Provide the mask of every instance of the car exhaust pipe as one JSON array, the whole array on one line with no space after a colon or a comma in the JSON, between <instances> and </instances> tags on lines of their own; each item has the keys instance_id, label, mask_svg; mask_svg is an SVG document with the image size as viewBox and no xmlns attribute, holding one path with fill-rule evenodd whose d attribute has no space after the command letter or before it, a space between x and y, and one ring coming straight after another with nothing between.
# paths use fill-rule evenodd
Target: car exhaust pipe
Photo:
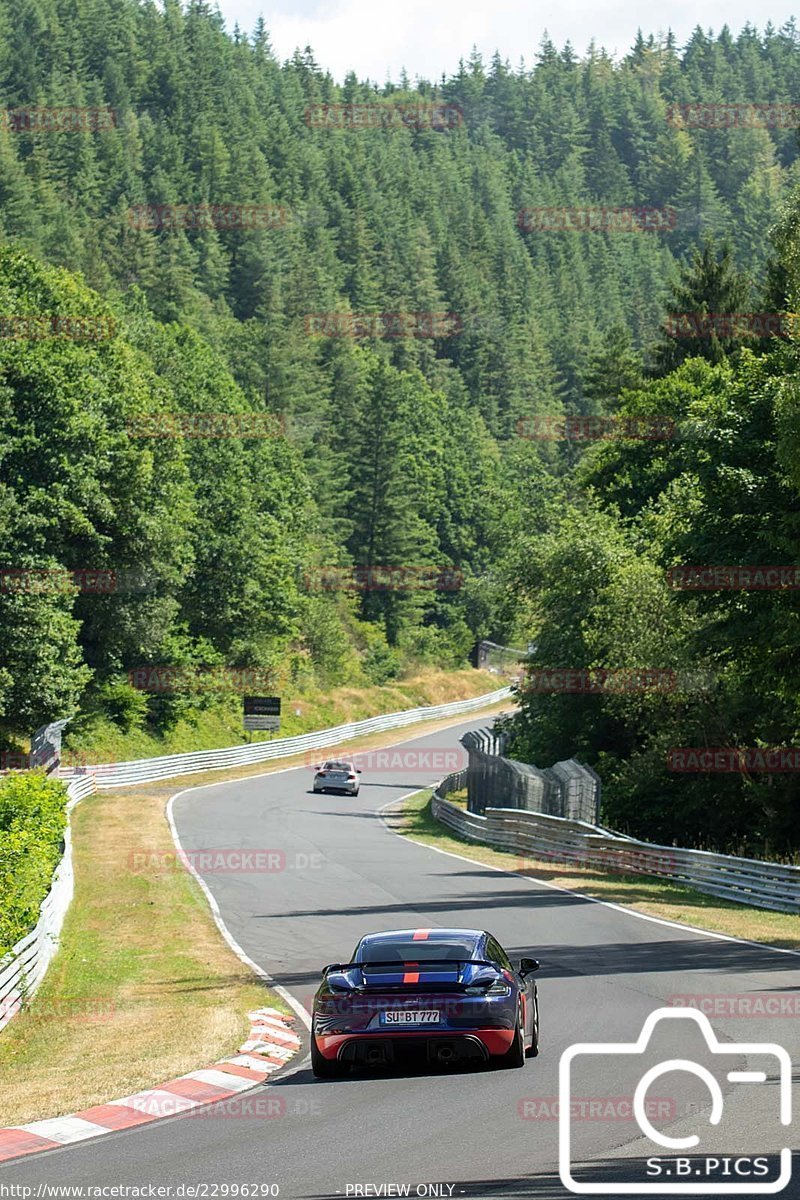
<instances>
[{"instance_id":1,"label":"car exhaust pipe","mask_svg":"<svg viewBox=\"0 0 800 1200\"><path fill-rule=\"evenodd\" d=\"M443 1062L448 1062L452 1060L454 1056L453 1048L449 1046L442 1046L438 1051L438 1059Z\"/></svg>"},{"instance_id":2,"label":"car exhaust pipe","mask_svg":"<svg viewBox=\"0 0 800 1200\"><path fill-rule=\"evenodd\" d=\"M366 1060L368 1064L373 1065L383 1062L385 1057L382 1048L378 1047L370 1047L366 1054Z\"/></svg>"}]
</instances>

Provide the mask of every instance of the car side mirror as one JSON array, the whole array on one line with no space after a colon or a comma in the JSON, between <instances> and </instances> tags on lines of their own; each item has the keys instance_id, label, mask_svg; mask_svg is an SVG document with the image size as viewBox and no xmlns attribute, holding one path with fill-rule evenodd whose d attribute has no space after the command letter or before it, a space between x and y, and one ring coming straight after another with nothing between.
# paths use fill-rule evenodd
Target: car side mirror
<instances>
[{"instance_id":1,"label":"car side mirror","mask_svg":"<svg viewBox=\"0 0 800 1200\"><path fill-rule=\"evenodd\" d=\"M540 963L538 960L531 958L522 958L520 961L519 974L524 975L534 973L540 969Z\"/></svg>"},{"instance_id":2,"label":"car side mirror","mask_svg":"<svg viewBox=\"0 0 800 1200\"><path fill-rule=\"evenodd\" d=\"M357 774L361 774L362 772L362 770L358 768L357 767L356 772Z\"/></svg>"}]
</instances>

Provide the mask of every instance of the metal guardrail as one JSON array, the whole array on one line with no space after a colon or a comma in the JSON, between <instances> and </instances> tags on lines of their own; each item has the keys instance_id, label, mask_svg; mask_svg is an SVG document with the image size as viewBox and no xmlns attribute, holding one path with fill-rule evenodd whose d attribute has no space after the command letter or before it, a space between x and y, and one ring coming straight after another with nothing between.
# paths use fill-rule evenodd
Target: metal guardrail
<instances>
[{"instance_id":1,"label":"metal guardrail","mask_svg":"<svg viewBox=\"0 0 800 1200\"><path fill-rule=\"evenodd\" d=\"M59 776L64 779L92 776L98 789L133 785L203 771L253 764L312 750L327 748L366 734L399 728L423 721L463 714L498 703L510 697L511 689L506 687L485 695L436 706L426 706L373 717L302 735L222 749L185 753L127 762L95 765L59 771Z\"/></svg>"},{"instance_id":2,"label":"metal guardrail","mask_svg":"<svg viewBox=\"0 0 800 1200\"><path fill-rule=\"evenodd\" d=\"M549 768L541 768L503 756L508 735L491 728L468 731L461 740L469 755L468 778L469 808L471 812L482 813L502 799L503 807L528 810L555 816L597 822L600 812L600 779L591 768L572 759L562 761Z\"/></svg>"},{"instance_id":3,"label":"metal guardrail","mask_svg":"<svg viewBox=\"0 0 800 1200\"><path fill-rule=\"evenodd\" d=\"M385 731L430 720L463 714L501 702L510 696L510 688L501 688L494 692L466 700L390 713L302 735L265 742L193 753L186 753L127 762L60 770L56 773L68 786L68 814L81 799L100 790L144 783L182 775L251 764L313 750L327 748L369 733ZM54 875L50 891L41 907L39 919L34 929L16 944L0 963L0 1031L4 1028L25 1002L35 994L57 949L63 922L73 896L73 879L70 826L68 822L64 840L64 853Z\"/></svg>"},{"instance_id":4,"label":"metal guardrail","mask_svg":"<svg viewBox=\"0 0 800 1200\"><path fill-rule=\"evenodd\" d=\"M50 891L42 904L38 921L33 930L16 944L0 963L0 1030L2 1030L38 988L56 951L64 919L72 899L74 885L71 829L68 821L64 836L64 848L61 860L55 871ZM68 788L68 815L80 799L95 792L92 779L75 780Z\"/></svg>"},{"instance_id":5,"label":"metal guardrail","mask_svg":"<svg viewBox=\"0 0 800 1200\"><path fill-rule=\"evenodd\" d=\"M609 872L655 876L688 886L700 892L774 911L800 914L800 867L773 863L704 851L657 845L622 836L586 822L519 809L488 807L483 814L470 812L444 798L448 792L465 786L465 771L443 780L432 797L432 816L465 839L488 844L523 856L601 868Z\"/></svg>"}]
</instances>

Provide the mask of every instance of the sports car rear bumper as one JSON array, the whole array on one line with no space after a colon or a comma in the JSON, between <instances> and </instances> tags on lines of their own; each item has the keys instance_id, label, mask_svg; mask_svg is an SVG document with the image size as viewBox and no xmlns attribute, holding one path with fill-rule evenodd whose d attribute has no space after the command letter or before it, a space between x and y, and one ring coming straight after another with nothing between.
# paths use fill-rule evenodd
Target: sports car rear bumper
<instances>
[{"instance_id":1,"label":"sports car rear bumper","mask_svg":"<svg viewBox=\"0 0 800 1200\"><path fill-rule=\"evenodd\" d=\"M360 1052L360 1047L390 1045L395 1059L407 1043L409 1051L426 1047L437 1042L452 1044L457 1051L465 1051L471 1045L481 1057L481 1047L488 1056L501 1055L509 1049L514 1037L514 1030L493 1028L485 1029L458 1030L442 1028L437 1030L392 1031L390 1035L383 1029L362 1032L335 1034L315 1034L317 1046L324 1058L332 1060L355 1061L366 1060L366 1055Z\"/></svg>"}]
</instances>

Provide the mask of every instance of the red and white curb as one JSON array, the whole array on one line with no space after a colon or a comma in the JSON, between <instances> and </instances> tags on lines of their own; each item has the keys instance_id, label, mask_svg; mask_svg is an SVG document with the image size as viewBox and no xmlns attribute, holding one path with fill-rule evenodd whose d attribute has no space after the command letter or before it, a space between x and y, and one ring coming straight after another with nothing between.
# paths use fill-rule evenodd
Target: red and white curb
<instances>
[{"instance_id":1,"label":"red and white curb","mask_svg":"<svg viewBox=\"0 0 800 1200\"><path fill-rule=\"evenodd\" d=\"M0 1129L0 1162L101 1136L114 1131L141 1125L225 1101L265 1082L271 1074L285 1066L300 1049L300 1038L289 1026L296 1019L271 1008L264 1008L248 1014L251 1024L250 1036L236 1055L153 1088L73 1114Z\"/></svg>"}]
</instances>

